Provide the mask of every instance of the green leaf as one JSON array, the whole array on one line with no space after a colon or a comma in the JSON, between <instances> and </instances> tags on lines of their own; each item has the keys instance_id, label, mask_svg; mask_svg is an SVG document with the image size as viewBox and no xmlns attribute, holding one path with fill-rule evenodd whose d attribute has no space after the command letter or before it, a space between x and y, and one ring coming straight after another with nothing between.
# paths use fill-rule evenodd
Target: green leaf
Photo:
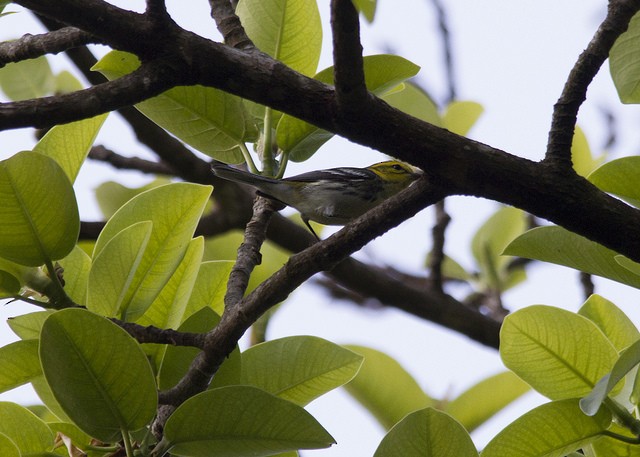
<instances>
[{"instance_id":1,"label":"green leaf","mask_svg":"<svg viewBox=\"0 0 640 457\"><path fill-rule=\"evenodd\" d=\"M604 164L591 173L587 179L602 190L622 198L623 199L636 207L640 207L640 191L636 185L640 177L640 157L635 156L613 160Z\"/></svg>"},{"instance_id":2,"label":"green leaf","mask_svg":"<svg viewBox=\"0 0 640 457\"><path fill-rule=\"evenodd\" d=\"M640 333L631 320L627 317L623 311L610 301L599 295L593 294L587 300L579 310L579 314L589 319L596 324L612 343L618 352L628 347L640 338Z\"/></svg>"},{"instance_id":3,"label":"green leaf","mask_svg":"<svg viewBox=\"0 0 640 457\"><path fill-rule=\"evenodd\" d=\"M84 305L86 300L87 286L89 275L91 268L91 258L80 247L76 246L66 257L59 262L63 269L64 289L67 295L77 304Z\"/></svg>"},{"instance_id":4,"label":"green leaf","mask_svg":"<svg viewBox=\"0 0 640 457\"><path fill-rule=\"evenodd\" d=\"M110 219L117 210L134 197L145 191L164 185L169 184L171 181L165 178L157 178L143 186L135 188L130 188L116 182L110 181L102 183L96 188L95 193L96 199L101 212L106 219Z\"/></svg>"},{"instance_id":5,"label":"green leaf","mask_svg":"<svg viewBox=\"0 0 640 457\"><path fill-rule=\"evenodd\" d=\"M82 90L84 87L80 81L71 73L68 71L64 70L59 73L55 75L54 93L59 94L63 94L70 93L75 91Z\"/></svg>"},{"instance_id":6,"label":"green leaf","mask_svg":"<svg viewBox=\"0 0 640 457\"><path fill-rule=\"evenodd\" d=\"M169 444L171 454L179 456L206 457L214 455L218 457L265 456L292 450L327 448L336 442L309 413L299 406L250 386L230 386L207 391L190 398L179 407L168 419L164 431L165 439Z\"/></svg>"},{"instance_id":7,"label":"green leaf","mask_svg":"<svg viewBox=\"0 0 640 457\"><path fill-rule=\"evenodd\" d=\"M429 95L418 86L409 82L404 82L402 86L401 90L388 92L380 97L392 106L419 119L437 126L442 126L442 119L438 112L438 108Z\"/></svg>"},{"instance_id":8,"label":"green leaf","mask_svg":"<svg viewBox=\"0 0 640 457\"><path fill-rule=\"evenodd\" d=\"M284 151L288 152L291 160L301 162L306 160L314 154L320 146L330 139L333 134L291 116L283 115L277 127L276 133L278 146ZM378 96L385 94L406 80L416 75L420 67L401 57L392 55L373 55L364 57L363 64L367 89ZM316 75L315 79L328 84L333 84L333 67L329 67Z\"/></svg>"},{"instance_id":9,"label":"green leaf","mask_svg":"<svg viewBox=\"0 0 640 457\"><path fill-rule=\"evenodd\" d=\"M350 383L345 386L347 391L366 408L370 411L387 430L409 413L428 406L433 406L435 402L420 387L412 376L395 360L386 354L370 348L359 346L347 345L346 348L364 356L364 361L358 374Z\"/></svg>"},{"instance_id":10,"label":"green leaf","mask_svg":"<svg viewBox=\"0 0 640 457\"><path fill-rule=\"evenodd\" d=\"M244 160L238 146L239 144L257 139L257 129L250 116L246 113L241 99L235 96L213 88L197 85L175 87L155 97L135 105L137 109L154 122L194 148L210 156L228 163L239 163ZM92 69L100 72L109 79L115 79L130 73L139 67L140 63L136 56L120 51L111 51L100 60Z\"/></svg>"},{"instance_id":11,"label":"green leaf","mask_svg":"<svg viewBox=\"0 0 640 457\"><path fill-rule=\"evenodd\" d=\"M24 340L11 343L0 348L0 392L5 392L21 385L28 383L35 377L40 376L42 372L38 355L38 340Z\"/></svg>"},{"instance_id":12,"label":"green leaf","mask_svg":"<svg viewBox=\"0 0 640 457\"><path fill-rule=\"evenodd\" d=\"M410 414L392 428L381 442L373 457L441 457L445 456L468 457L477 457L478 453L469 435L465 430L456 420L444 413L429 407Z\"/></svg>"},{"instance_id":13,"label":"green leaf","mask_svg":"<svg viewBox=\"0 0 640 457\"><path fill-rule=\"evenodd\" d=\"M39 338L41 329L44 322L54 311L48 310L44 311L39 311L12 317L7 320L7 323L13 332L23 340L35 339Z\"/></svg>"},{"instance_id":14,"label":"green leaf","mask_svg":"<svg viewBox=\"0 0 640 457\"><path fill-rule=\"evenodd\" d=\"M246 350L242 355L242 384L252 385L298 405L304 406L321 395L346 383L355 376L362 363L363 357L349 350L317 337L309 336L293 336L270 341L256 345Z\"/></svg>"},{"instance_id":15,"label":"green leaf","mask_svg":"<svg viewBox=\"0 0 640 457\"><path fill-rule=\"evenodd\" d=\"M20 62L9 63L0 69L0 87L7 96L13 101L39 98L51 94L54 88L55 80L47 59L44 55L37 58L25 60Z\"/></svg>"},{"instance_id":16,"label":"green leaf","mask_svg":"<svg viewBox=\"0 0 640 457\"><path fill-rule=\"evenodd\" d=\"M138 195L118 210L102 230L94 249L94 259L99 255L109 241L124 229L143 220L149 220L154 223L151 235L127 293L122 301L126 306L126 319L134 320L141 316L156 298L182 260L211 191L211 187L187 183L177 183L155 188Z\"/></svg>"},{"instance_id":17,"label":"green leaf","mask_svg":"<svg viewBox=\"0 0 640 457\"><path fill-rule=\"evenodd\" d=\"M514 240L505 250L504 254L540 260L546 262L567 266L587 273L604 277L625 284L640 288L640 276L635 275L626 268L622 267L616 259L618 253L560 227L554 226L536 227L526 232Z\"/></svg>"},{"instance_id":18,"label":"green leaf","mask_svg":"<svg viewBox=\"0 0 640 457\"><path fill-rule=\"evenodd\" d=\"M464 136L466 136L485 110L478 102L464 101L454 101L447 106L442 118L442 126L454 133Z\"/></svg>"},{"instance_id":19,"label":"green leaf","mask_svg":"<svg viewBox=\"0 0 640 457\"><path fill-rule=\"evenodd\" d=\"M554 400L583 396L588 394L602 377L610 371L617 357L617 351L595 324L583 316L557 308L541 305L534 305L520 310L506 317L500 332L500 354L505 365L540 393Z\"/></svg>"},{"instance_id":20,"label":"green leaf","mask_svg":"<svg viewBox=\"0 0 640 457\"><path fill-rule=\"evenodd\" d=\"M505 247L515 238L525 230L525 219L524 214L521 210L511 207L504 206L494 213L479 229L474 236L472 242L472 252L480 270L481 280L491 289L500 291L506 289L507 269L510 258L502 254Z\"/></svg>"},{"instance_id":21,"label":"green leaf","mask_svg":"<svg viewBox=\"0 0 640 457\"><path fill-rule=\"evenodd\" d=\"M482 457L561 457L579 449L599 438L609 425L611 421L611 414L604 410L592 417L586 416L579 409L577 399L568 399L544 404L525 414L506 427L494 438L488 443L481 454Z\"/></svg>"},{"instance_id":22,"label":"green leaf","mask_svg":"<svg viewBox=\"0 0 640 457\"><path fill-rule=\"evenodd\" d=\"M0 162L0 235L0 256L22 265L31 266L39 266L49 261L61 259L71 252L77 242L80 225L78 209L73 189L64 171L54 160L41 154L30 152L21 152L8 159Z\"/></svg>"},{"instance_id":23,"label":"green leaf","mask_svg":"<svg viewBox=\"0 0 640 457\"><path fill-rule=\"evenodd\" d=\"M4 457L21 457L20 451L16 445L7 435L0 433L0 454Z\"/></svg>"},{"instance_id":24,"label":"green leaf","mask_svg":"<svg viewBox=\"0 0 640 457\"><path fill-rule=\"evenodd\" d=\"M176 385L187 371L191 363L201 350L193 347L175 346L168 345L158 372L158 384L160 389L167 389ZM240 384L241 368L241 356L237 347L225 360L216 373L209 388L213 386L220 387L224 385L235 385ZM214 328L220 322L220 316L210 309L206 307L201 309L188 318L178 329L180 332L205 333Z\"/></svg>"},{"instance_id":25,"label":"green leaf","mask_svg":"<svg viewBox=\"0 0 640 457\"><path fill-rule=\"evenodd\" d=\"M186 318L204 307L209 307L219 315L221 315L224 309L224 297L226 293L229 275L234 264L232 261L209 261L201 263L198 271L196 280L189 301L185 315Z\"/></svg>"},{"instance_id":26,"label":"green leaf","mask_svg":"<svg viewBox=\"0 0 640 457\"><path fill-rule=\"evenodd\" d=\"M136 322L146 327L151 325L161 328L177 328L184 320L188 304L198 273L201 263L204 247L204 237L198 237L191 240L183 258L172 276L163 288L161 292L143 315Z\"/></svg>"},{"instance_id":27,"label":"green leaf","mask_svg":"<svg viewBox=\"0 0 640 457\"><path fill-rule=\"evenodd\" d=\"M591 416L595 415L598 410L606 398L620 381L640 363L640 341L636 341L623 352L613 366L612 371L600 379L592 391L585 397L580 400L580 407L584 413Z\"/></svg>"},{"instance_id":28,"label":"green leaf","mask_svg":"<svg viewBox=\"0 0 640 457\"><path fill-rule=\"evenodd\" d=\"M8 298L17 295L20 290L21 286L20 280L10 273L2 270L0 270L0 298Z\"/></svg>"},{"instance_id":29,"label":"green leaf","mask_svg":"<svg viewBox=\"0 0 640 457\"><path fill-rule=\"evenodd\" d=\"M372 23L374 19L377 4L377 0L353 0L353 4L357 9L365 18L369 23Z\"/></svg>"},{"instance_id":30,"label":"green leaf","mask_svg":"<svg viewBox=\"0 0 640 457\"><path fill-rule=\"evenodd\" d=\"M581 176L587 176L603 163L604 159L604 155L594 158L586 137L583 131L580 127L576 126L573 137L571 150L573 167L576 172Z\"/></svg>"},{"instance_id":31,"label":"green leaf","mask_svg":"<svg viewBox=\"0 0 640 457\"><path fill-rule=\"evenodd\" d=\"M471 432L481 425L520 396L530 390L530 386L523 381L512 372L503 372L485 379L474 385L456 398L445 405L444 411L461 423L467 431Z\"/></svg>"},{"instance_id":32,"label":"green leaf","mask_svg":"<svg viewBox=\"0 0 640 457\"><path fill-rule=\"evenodd\" d=\"M153 226L152 221L143 221L132 225L122 230L107 242L104 247L94 259L89 275L87 290L87 309L104 316L111 317L126 314L130 303L125 300L127 296L132 297L131 289L133 281L149 241Z\"/></svg>"},{"instance_id":33,"label":"green leaf","mask_svg":"<svg viewBox=\"0 0 640 457\"><path fill-rule=\"evenodd\" d=\"M45 135L34 147L33 151L41 153L54 159L62 168L65 172L70 182L74 182L81 167L100 129L107 117L108 113L91 118L66 124L54 126Z\"/></svg>"},{"instance_id":34,"label":"green leaf","mask_svg":"<svg viewBox=\"0 0 640 457\"><path fill-rule=\"evenodd\" d=\"M155 416L157 401L157 393L153 373L144 353L135 340L121 328L104 318L82 309L65 309L51 315L44 323L41 334L40 357L45 377L56 399L69 417L86 433L105 442L116 441L122 432L139 430Z\"/></svg>"},{"instance_id":35,"label":"green leaf","mask_svg":"<svg viewBox=\"0 0 640 457\"><path fill-rule=\"evenodd\" d=\"M293 69L305 75L311 75L316 72L322 44L322 28L316 0L239 0L236 11L248 36L260 50L281 61Z\"/></svg>"},{"instance_id":36,"label":"green leaf","mask_svg":"<svg viewBox=\"0 0 640 457\"><path fill-rule=\"evenodd\" d=\"M638 103L640 100L640 50L637 45L638 40L640 37L640 15L635 14L631 20L628 28L623 34L619 36L609 53L609 61L611 74L620 99L624 103Z\"/></svg>"},{"instance_id":37,"label":"green leaf","mask_svg":"<svg viewBox=\"0 0 640 457\"><path fill-rule=\"evenodd\" d=\"M629 444L607 436L603 436L594 442L590 444L591 449L591 453L586 453L577 455L576 457L583 457L583 455L587 455L595 457L640 457L640 447L636 444ZM616 433L620 435L626 436L630 439L635 439L636 437L632 436L628 429L618 426L614 422L608 431Z\"/></svg>"},{"instance_id":38,"label":"green leaf","mask_svg":"<svg viewBox=\"0 0 640 457\"><path fill-rule=\"evenodd\" d=\"M6 402L0 402L0 434L6 436L17 446L20 451L22 456L47 452L53 449L54 441L54 434L46 424L28 409L14 403Z\"/></svg>"},{"instance_id":39,"label":"green leaf","mask_svg":"<svg viewBox=\"0 0 640 457\"><path fill-rule=\"evenodd\" d=\"M54 432L59 433L70 439L73 445L86 452L89 452L89 455L95 455L92 451L95 452L96 447L91 447L92 439L89 435L80 430L76 425L69 423L53 421L48 423L49 426ZM89 451L89 447L93 450Z\"/></svg>"}]
</instances>

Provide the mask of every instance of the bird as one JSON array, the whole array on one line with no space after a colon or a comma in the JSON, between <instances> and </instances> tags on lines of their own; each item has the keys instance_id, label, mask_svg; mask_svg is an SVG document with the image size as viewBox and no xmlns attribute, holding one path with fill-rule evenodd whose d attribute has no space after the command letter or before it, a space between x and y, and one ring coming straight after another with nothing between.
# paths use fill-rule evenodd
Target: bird
<instances>
[{"instance_id":1,"label":"bird","mask_svg":"<svg viewBox=\"0 0 640 457\"><path fill-rule=\"evenodd\" d=\"M343 167L317 170L282 179L274 179L234 168L220 161L212 160L211 169L214 175L220 178L254 187L259 195L293 208L299 212L304 223L319 241L319 238L309 223L310 220L326 225L344 225L410 185L423 174L421 170L405 163L393 160L376 163L365 168Z\"/></svg>"}]
</instances>

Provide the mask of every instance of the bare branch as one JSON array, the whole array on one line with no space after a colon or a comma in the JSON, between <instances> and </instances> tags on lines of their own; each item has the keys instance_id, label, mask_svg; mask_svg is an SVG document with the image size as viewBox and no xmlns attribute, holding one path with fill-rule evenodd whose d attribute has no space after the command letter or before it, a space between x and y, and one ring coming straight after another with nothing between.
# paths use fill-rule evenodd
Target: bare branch
<instances>
[{"instance_id":1,"label":"bare branch","mask_svg":"<svg viewBox=\"0 0 640 457\"><path fill-rule=\"evenodd\" d=\"M640 0L610 0L608 7L608 14L587 47L579 57L569 75L559 99L555 105L548 141L545 161L555 164L568 170L572 169L571 146L579 108L586 99L586 93L590 84L602 65L608 57L610 51L616 40L627 28L632 17L640 8Z\"/></svg>"},{"instance_id":2,"label":"bare branch","mask_svg":"<svg viewBox=\"0 0 640 457\"><path fill-rule=\"evenodd\" d=\"M235 13L235 7L227 0L209 0L211 11L211 16L215 21L218 29L222 35L227 45L240 50L252 50L256 47L247 35L238 17Z\"/></svg>"},{"instance_id":3,"label":"bare branch","mask_svg":"<svg viewBox=\"0 0 640 457\"><path fill-rule=\"evenodd\" d=\"M445 238L445 231L451 219L447 213L445 207L445 201L443 200L434 205L434 209L436 217L436 221L432 229L432 243L433 243L428 262L431 286L436 290L442 292L443 281L442 274L442 267L445 256L444 252Z\"/></svg>"},{"instance_id":4,"label":"bare branch","mask_svg":"<svg viewBox=\"0 0 640 457\"><path fill-rule=\"evenodd\" d=\"M453 55L450 35L446 12L445 9L440 0L430 0L436 12L443 50L447 85L448 89L448 93L445 102L447 104L451 102L457 98L455 71L453 60Z\"/></svg>"},{"instance_id":5,"label":"bare branch","mask_svg":"<svg viewBox=\"0 0 640 457\"><path fill-rule=\"evenodd\" d=\"M149 174L173 175L174 171L165 164L142 159L137 157L126 157L118 154L100 145L96 145L91 148L87 157L90 159L107 163L117 169L134 170Z\"/></svg>"},{"instance_id":6,"label":"bare branch","mask_svg":"<svg viewBox=\"0 0 640 457\"><path fill-rule=\"evenodd\" d=\"M28 59L32 59L47 54L57 54L71 48L91 43L96 43L101 42L97 38L83 31L73 27L66 27L56 31L37 35L26 34L17 40L0 43L0 68L11 62L16 62Z\"/></svg>"},{"instance_id":7,"label":"bare branch","mask_svg":"<svg viewBox=\"0 0 640 457\"><path fill-rule=\"evenodd\" d=\"M135 323L123 321L115 318L111 318L112 321L125 330L140 343L166 344L174 346L185 346L203 349L204 345L204 334L183 332L172 329L163 329L153 326L143 326Z\"/></svg>"},{"instance_id":8,"label":"bare branch","mask_svg":"<svg viewBox=\"0 0 640 457\"><path fill-rule=\"evenodd\" d=\"M351 0L331 0L331 23L333 38L334 82L336 90L336 99L339 109L343 110L346 117L361 109L362 105L368 98L364 72L358 13Z\"/></svg>"}]
</instances>

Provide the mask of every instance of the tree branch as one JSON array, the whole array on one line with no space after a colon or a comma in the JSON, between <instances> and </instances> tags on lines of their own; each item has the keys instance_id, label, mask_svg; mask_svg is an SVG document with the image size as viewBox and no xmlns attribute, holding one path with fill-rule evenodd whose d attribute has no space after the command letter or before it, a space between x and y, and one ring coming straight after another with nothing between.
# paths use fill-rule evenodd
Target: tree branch
<instances>
[{"instance_id":1,"label":"tree branch","mask_svg":"<svg viewBox=\"0 0 640 457\"><path fill-rule=\"evenodd\" d=\"M224 40L227 45L240 50L254 50L255 46L251 40L247 35L238 17L235 13L235 9L229 0L209 0L211 11L211 16L215 21L218 29L222 35Z\"/></svg>"},{"instance_id":2,"label":"tree branch","mask_svg":"<svg viewBox=\"0 0 640 457\"><path fill-rule=\"evenodd\" d=\"M586 99L586 93L590 84L602 65L608 57L610 51L616 40L628 27L630 20L640 7L640 3L636 0L610 0L608 7L608 14L587 47L579 57L569 75L560 98L554 106L554 111L549 135L545 160L565 169L571 169L572 165L571 154L571 148L578 112L581 105Z\"/></svg>"},{"instance_id":3,"label":"tree branch","mask_svg":"<svg viewBox=\"0 0 640 457\"><path fill-rule=\"evenodd\" d=\"M135 323L122 321L118 319L112 318L111 320L126 331L140 343L166 344L174 346L188 346L203 349L204 345L204 334L198 333L191 333L179 331L171 329L163 329L153 326L143 326Z\"/></svg>"},{"instance_id":4,"label":"tree branch","mask_svg":"<svg viewBox=\"0 0 640 457\"><path fill-rule=\"evenodd\" d=\"M66 27L55 31L36 35L26 34L17 40L4 42L0 43L0 68L4 67L7 63L36 58L48 54L57 54L71 48L91 43L97 43L101 41L84 31L78 29L74 27Z\"/></svg>"},{"instance_id":5,"label":"tree branch","mask_svg":"<svg viewBox=\"0 0 640 457\"><path fill-rule=\"evenodd\" d=\"M368 97L363 66L362 47L360 40L359 18L358 13L351 0L331 0L331 23L333 39L334 81L336 93L336 103L345 118L352 118L354 113L360 110Z\"/></svg>"},{"instance_id":6,"label":"tree branch","mask_svg":"<svg viewBox=\"0 0 640 457\"><path fill-rule=\"evenodd\" d=\"M162 163L155 162L135 157L126 157L118 154L101 145L96 145L91 148L87 158L94 160L110 164L114 168L119 169L134 170L149 174L170 175L174 175L174 170Z\"/></svg>"}]
</instances>

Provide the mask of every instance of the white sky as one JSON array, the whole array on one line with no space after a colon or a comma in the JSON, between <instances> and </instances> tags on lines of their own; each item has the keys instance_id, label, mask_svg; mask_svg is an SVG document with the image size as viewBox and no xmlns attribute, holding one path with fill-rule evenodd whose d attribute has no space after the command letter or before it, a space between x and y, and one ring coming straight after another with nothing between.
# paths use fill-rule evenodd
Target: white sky
<instances>
[{"instance_id":1,"label":"white sky","mask_svg":"<svg viewBox=\"0 0 640 457\"><path fill-rule=\"evenodd\" d=\"M443 1L448 11L460 98L480 102L486 111L470 135L475 139L520 156L538 160L544 153L552 110L574 61L590 40L607 9L605 0L526 0L515 2L492 0L479 1L453 0ZM335 342L366 345L383 350L399 360L430 395L437 397L459 393L488 375L504 370L496 352L478 345L458 335L395 310L373 311L358 309L348 303L334 302L310 286L294 293L274 319L269 337L303 334L318 335ZM445 93L441 60L441 45L431 4L428 0L381 1L374 25L362 25L365 54L383 53L388 47L423 67L418 79L441 101ZM303 452L305 456L351 457L372 455L384 433L372 419L340 389L315 401L308 408L339 443L329 450ZM637 126L640 114L636 107L619 104L605 66L597 78L579 115L594 153L600 154L605 132L600 109L605 106L619 115L619 143L611 157L636 154L639 143ZM419 272L430 244L428 233L432 219L429 210L372 243L357 255L373 263L393 265L407 271ZM582 300L576 273L560 267L538 265L529 270L529 282L504 295L510 310L542 302L576 311ZM453 198L447 203L454 220L448 232L446 251L469 268L474 267L469 248L471 235L497 205L479 199ZM289 174L322 167L348 165L359 166L375 162L381 157L377 153L335 138L308 162L291 166ZM81 173L75 186L84 220L100 218L90 195L98 183L112 179L141 184L139 175L129 172L116 174L107 167L93 164ZM208 18L208 2L183 2L168 0L177 21L200 33L215 37L214 24ZM97 141L123 153L146 154L133 140L127 128L111 115L107 126ZM597 291L618 304L639 324L638 291L596 279ZM503 426L541 400L531 394L472 436L480 447ZM0 160L33 145L34 140L27 131L2 132ZM25 31L37 33L26 13L3 18L0 39L15 38ZM325 31L325 43L320 68L331 65L327 1L320 1ZM33 402L31 391L23 388L0 395L0 399ZM23 304L12 304L0 310L0 321L27 309ZM0 340L12 337L7 327L0 329ZM66 63L58 58L53 65L57 71L65 67ZM144 4L122 0L120 5Z\"/></svg>"}]
</instances>

